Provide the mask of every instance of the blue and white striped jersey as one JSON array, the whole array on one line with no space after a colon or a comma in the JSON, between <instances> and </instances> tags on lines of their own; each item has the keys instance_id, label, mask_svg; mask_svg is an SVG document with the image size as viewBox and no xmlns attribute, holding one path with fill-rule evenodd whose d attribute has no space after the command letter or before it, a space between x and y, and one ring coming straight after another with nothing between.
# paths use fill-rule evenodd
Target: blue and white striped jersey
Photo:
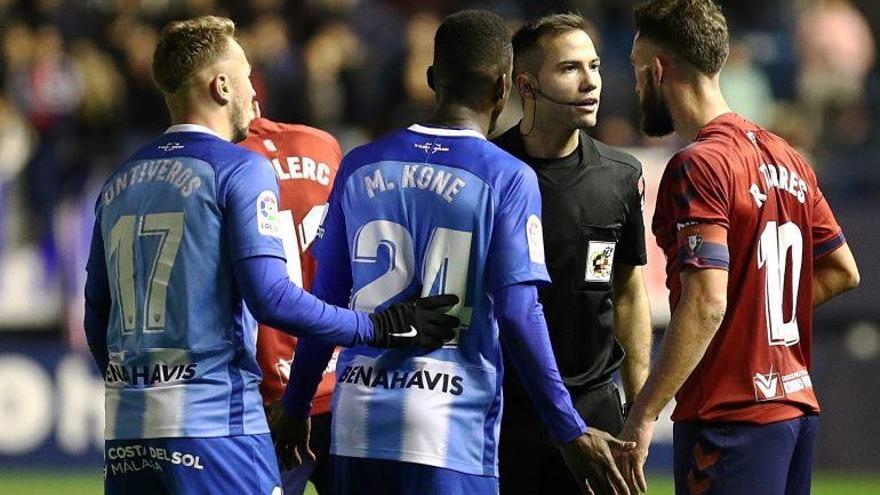
<instances>
[{"instance_id":1,"label":"blue and white striped jersey","mask_svg":"<svg viewBox=\"0 0 880 495\"><path fill-rule=\"evenodd\" d=\"M459 294L461 302L450 311L463 321L455 341L438 350L384 350L362 346L343 351L337 365L337 386L334 394L332 452L338 455L396 460L447 468L470 474L497 476L497 444L500 424L502 359L491 295L496 288L519 282L548 282L543 251L538 183L533 170L474 131L414 125L354 151L344 158L331 196L328 213L312 251L319 261L317 279L331 275L320 267L350 261L351 278L322 279L319 284L329 288L328 300L350 299L352 308L369 311L419 296L443 293Z\"/></svg>"},{"instance_id":2,"label":"blue and white striped jersey","mask_svg":"<svg viewBox=\"0 0 880 495\"><path fill-rule=\"evenodd\" d=\"M220 138L205 127L179 124L132 156L103 186L96 208L96 228L88 267L90 280L105 280L112 301L106 340L110 360L106 375L106 438L211 437L268 432L258 388L261 374L255 358L256 323L245 307L233 275L233 261L252 256L267 255L285 258L277 226L277 183L271 167L263 157Z\"/></svg>"}]
</instances>

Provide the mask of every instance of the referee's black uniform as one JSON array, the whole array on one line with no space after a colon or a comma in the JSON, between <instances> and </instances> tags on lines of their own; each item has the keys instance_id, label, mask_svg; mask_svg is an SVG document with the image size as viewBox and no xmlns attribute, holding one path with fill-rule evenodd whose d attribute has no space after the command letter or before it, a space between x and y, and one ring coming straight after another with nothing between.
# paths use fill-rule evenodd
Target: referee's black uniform
<instances>
[{"instance_id":1,"label":"referee's black uniform","mask_svg":"<svg viewBox=\"0 0 880 495\"><path fill-rule=\"evenodd\" d=\"M624 425L620 395L611 377L623 361L624 351L615 338L611 288L614 264L644 265L646 261L642 200L643 187L641 165L635 158L593 139L581 130L579 147L569 156L556 159L538 159L527 155L517 124L494 140L497 145L531 166L538 175L541 193L546 263L553 284L539 291L554 353L565 385L571 393L573 403L588 425L618 435ZM504 409L502 419L500 451L500 478L502 495L523 494L567 495L581 493L510 364L506 361L504 381Z\"/></svg>"}]
</instances>

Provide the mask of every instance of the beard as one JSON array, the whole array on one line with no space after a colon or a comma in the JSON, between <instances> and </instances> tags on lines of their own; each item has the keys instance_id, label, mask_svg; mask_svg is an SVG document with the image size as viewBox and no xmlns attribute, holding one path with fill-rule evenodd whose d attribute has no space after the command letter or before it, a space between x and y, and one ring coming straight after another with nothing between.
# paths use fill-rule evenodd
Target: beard
<instances>
[{"instance_id":1,"label":"beard","mask_svg":"<svg viewBox=\"0 0 880 495\"><path fill-rule=\"evenodd\" d=\"M653 81L649 81L646 87L640 102L641 116L641 126L642 130L647 136L654 137L662 137L674 132L674 125L668 105Z\"/></svg>"},{"instance_id":2,"label":"beard","mask_svg":"<svg viewBox=\"0 0 880 495\"><path fill-rule=\"evenodd\" d=\"M233 104L232 109L231 107L230 121L232 132L231 142L236 143L240 142L246 139L248 135L248 131L250 123L244 116L244 110L239 104Z\"/></svg>"}]
</instances>

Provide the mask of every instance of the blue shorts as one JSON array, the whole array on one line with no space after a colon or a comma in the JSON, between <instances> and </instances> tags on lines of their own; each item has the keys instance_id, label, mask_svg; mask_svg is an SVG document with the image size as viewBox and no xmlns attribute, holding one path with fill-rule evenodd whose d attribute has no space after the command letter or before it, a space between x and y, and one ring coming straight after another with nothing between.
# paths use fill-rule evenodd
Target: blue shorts
<instances>
[{"instance_id":1,"label":"blue shorts","mask_svg":"<svg viewBox=\"0 0 880 495\"><path fill-rule=\"evenodd\" d=\"M818 416L804 416L796 419L761 425L738 423L679 422L674 423L674 471L676 494L717 495L739 494L770 495L809 495L818 422Z\"/></svg>"},{"instance_id":2,"label":"blue shorts","mask_svg":"<svg viewBox=\"0 0 880 495\"><path fill-rule=\"evenodd\" d=\"M356 458L332 455L330 464L333 495L441 495L456 494L479 495L498 495L498 478L493 476L484 476L461 473L453 470L411 463L387 460Z\"/></svg>"},{"instance_id":3,"label":"blue shorts","mask_svg":"<svg viewBox=\"0 0 880 495\"><path fill-rule=\"evenodd\" d=\"M145 495L180 494L281 495L281 482L276 458L270 434L223 437L199 438L173 438L110 440L105 442L105 495Z\"/></svg>"}]
</instances>

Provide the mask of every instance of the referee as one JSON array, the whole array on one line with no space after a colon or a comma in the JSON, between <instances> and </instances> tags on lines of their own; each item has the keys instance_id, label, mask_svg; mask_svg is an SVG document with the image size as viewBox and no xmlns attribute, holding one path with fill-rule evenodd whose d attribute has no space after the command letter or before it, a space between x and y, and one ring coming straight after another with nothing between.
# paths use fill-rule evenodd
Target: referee
<instances>
[{"instance_id":1,"label":"referee","mask_svg":"<svg viewBox=\"0 0 880 495\"><path fill-rule=\"evenodd\" d=\"M540 293L558 366L575 406L588 425L618 435L623 427L623 405L612 375L619 368L627 400L632 401L648 377L651 336L649 309L641 266L646 263L642 202L643 184L640 164L635 158L589 137L582 129L595 126L601 88L600 62L583 18L575 13L546 16L522 27L514 36L514 82L523 100L523 121L495 139L496 144L534 168L538 176L542 197L546 263L553 283ZM500 486L502 495L535 494L572 495L581 493L568 471L559 450L548 435L515 373L506 373L504 387L505 398L500 447ZM589 480L597 493L609 492L604 480Z\"/></svg>"}]
</instances>

